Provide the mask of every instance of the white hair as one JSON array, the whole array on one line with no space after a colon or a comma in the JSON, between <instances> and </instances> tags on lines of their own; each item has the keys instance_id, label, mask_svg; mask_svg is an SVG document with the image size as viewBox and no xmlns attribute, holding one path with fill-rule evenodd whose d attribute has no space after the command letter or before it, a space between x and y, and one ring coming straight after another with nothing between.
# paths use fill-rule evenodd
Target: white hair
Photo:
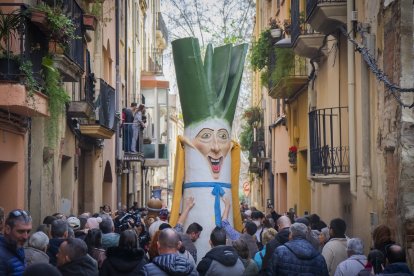
<instances>
[{"instance_id":1,"label":"white hair","mask_svg":"<svg viewBox=\"0 0 414 276\"><path fill-rule=\"evenodd\" d=\"M364 254L364 246L362 240L358 238L352 238L347 241L347 250L351 252L353 252L353 254L360 255Z\"/></svg>"},{"instance_id":2,"label":"white hair","mask_svg":"<svg viewBox=\"0 0 414 276\"><path fill-rule=\"evenodd\" d=\"M292 238L298 237L307 238L308 228L305 224L301 223L293 223L290 227L290 231L292 235Z\"/></svg>"},{"instance_id":3,"label":"white hair","mask_svg":"<svg viewBox=\"0 0 414 276\"><path fill-rule=\"evenodd\" d=\"M31 235L28 242L29 246L40 250L44 250L49 243L49 239L47 235L43 232L42 231L38 231Z\"/></svg>"}]
</instances>

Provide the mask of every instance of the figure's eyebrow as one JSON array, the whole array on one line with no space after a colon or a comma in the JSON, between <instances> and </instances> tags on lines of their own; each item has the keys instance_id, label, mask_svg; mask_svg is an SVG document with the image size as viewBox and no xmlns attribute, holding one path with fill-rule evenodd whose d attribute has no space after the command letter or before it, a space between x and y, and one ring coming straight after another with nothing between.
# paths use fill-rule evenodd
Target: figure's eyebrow
<instances>
[{"instance_id":1,"label":"figure's eyebrow","mask_svg":"<svg viewBox=\"0 0 414 276\"><path fill-rule=\"evenodd\" d=\"M196 136L200 134L202 132L207 130L211 131L215 131L213 129L209 128L202 128L204 129L200 130L199 134L198 132Z\"/></svg>"}]
</instances>

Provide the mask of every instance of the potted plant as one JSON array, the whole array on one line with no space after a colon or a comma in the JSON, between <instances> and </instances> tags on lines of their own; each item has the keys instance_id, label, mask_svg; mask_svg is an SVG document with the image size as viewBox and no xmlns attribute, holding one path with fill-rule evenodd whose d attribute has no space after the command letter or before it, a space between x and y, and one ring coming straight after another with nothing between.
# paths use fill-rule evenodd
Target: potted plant
<instances>
[{"instance_id":1,"label":"potted plant","mask_svg":"<svg viewBox=\"0 0 414 276\"><path fill-rule=\"evenodd\" d=\"M289 156L289 163L292 165L296 165L297 161L297 148L296 146L293 146L289 147L288 158Z\"/></svg>"},{"instance_id":2,"label":"potted plant","mask_svg":"<svg viewBox=\"0 0 414 276\"><path fill-rule=\"evenodd\" d=\"M18 30L20 26L21 22L21 15L20 11L16 10L8 14L0 13L0 78L8 80L18 81L20 73L19 66L20 68L19 60L19 56L15 55L12 50L12 45L13 41L17 41Z\"/></svg>"},{"instance_id":3,"label":"potted plant","mask_svg":"<svg viewBox=\"0 0 414 276\"><path fill-rule=\"evenodd\" d=\"M43 32L48 35L51 40L57 41L60 46L65 49L69 46L72 39L77 39L81 38L75 35L76 27L72 19L65 15L62 11L58 6L52 7L44 4L40 4L30 9L31 19ZM47 19L45 24L43 17L39 16L42 14L45 15Z\"/></svg>"},{"instance_id":4,"label":"potted plant","mask_svg":"<svg viewBox=\"0 0 414 276\"><path fill-rule=\"evenodd\" d=\"M272 37L277 38L281 37L282 33L279 22L277 19L271 17L269 20L269 24L270 30Z\"/></svg>"}]
</instances>

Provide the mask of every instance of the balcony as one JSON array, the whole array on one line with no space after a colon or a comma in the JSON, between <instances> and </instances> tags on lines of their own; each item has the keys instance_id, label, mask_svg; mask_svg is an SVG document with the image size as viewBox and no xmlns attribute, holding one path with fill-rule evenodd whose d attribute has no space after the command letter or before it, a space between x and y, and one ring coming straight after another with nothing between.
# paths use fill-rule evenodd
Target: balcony
<instances>
[{"instance_id":1,"label":"balcony","mask_svg":"<svg viewBox=\"0 0 414 276\"><path fill-rule=\"evenodd\" d=\"M310 59L318 59L324 56L326 51L319 50L323 44L324 38L325 40L325 35L316 32L312 29L311 25L304 22L304 18L300 13L299 4L299 0L293 0L291 8L292 31L291 38L292 48L296 54Z\"/></svg>"},{"instance_id":2,"label":"balcony","mask_svg":"<svg viewBox=\"0 0 414 276\"><path fill-rule=\"evenodd\" d=\"M286 99L291 97L308 83L306 60L305 58L295 55L293 55L293 61L287 65L287 68L281 70L285 70L286 74L282 74L282 76L276 81L274 86L269 90L269 96L275 99ZM278 57L276 57L276 66L278 67L280 66L284 67L284 64L280 64L278 61Z\"/></svg>"},{"instance_id":3,"label":"balcony","mask_svg":"<svg viewBox=\"0 0 414 276\"><path fill-rule=\"evenodd\" d=\"M26 9L25 5L9 3L0 3L0 27L3 31L0 36L0 107L9 113L13 113L28 117L40 116L49 117L48 104L48 97L40 93L41 87L38 83L43 83L40 73L42 58L46 53L46 44L41 42L46 38L42 34L33 30L34 26L27 21L23 15ZM32 50L32 45L36 45L39 47Z\"/></svg>"},{"instance_id":4,"label":"balcony","mask_svg":"<svg viewBox=\"0 0 414 276\"><path fill-rule=\"evenodd\" d=\"M349 182L349 154L348 131L348 107L337 107L331 108L320 109L309 112L309 127L310 147L311 177L314 181L333 183L340 183Z\"/></svg>"},{"instance_id":5,"label":"balcony","mask_svg":"<svg viewBox=\"0 0 414 276\"><path fill-rule=\"evenodd\" d=\"M78 87L75 88L72 94L72 99L70 103L66 114L70 117L75 118L88 118L92 116L94 107L94 99L95 101L94 92L94 88L96 80L93 75L94 74L89 74L89 77L83 78Z\"/></svg>"},{"instance_id":6,"label":"balcony","mask_svg":"<svg viewBox=\"0 0 414 276\"><path fill-rule=\"evenodd\" d=\"M88 136L97 139L111 139L114 133L115 121L115 89L108 84L104 80L100 79L97 81L99 93L93 107L94 107L95 115L88 119L80 120L79 128L82 135Z\"/></svg>"},{"instance_id":7,"label":"balcony","mask_svg":"<svg viewBox=\"0 0 414 276\"><path fill-rule=\"evenodd\" d=\"M49 116L48 107L48 97L43 94L39 92L34 92L32 96L28 96L29 92L25 86L21 84L15 83L6 83L0 82L0 108L1 108L10 112L13 113L28 117L45 117Z\"/></svg>"},{"instance_id":8,"label":"balcony","mask_svg":"<svg viewBox=\"0 0 414 276\"><path fill-rule=\"evenodd\" d=\"M156 16L155 14L156 22L156 43L157 47L155 48L163 50L167 47L168 41L168 30L162 16L161 12L157 12Z\"/></svg>"},{"instance_id":9,"label":"balcony","mask_svg":"<svg viewBox=\"0 0 414 276\"><path fill-rule=\"evenodd\" d=\"M67 38L54 34L52 34L46 12L36 11L36 6L31 12L31 20L33 24L37 26L38 30L42 31L49 41L49 53L53 55L54 65L60 72L64 82L78 82L84 72L84 47L82 39L83 35L82 27L83 25L83 12L81 8L75 0L70 0L66 1L42 1L47 4L50 2L51 8L64 14L67 18L71 19L75 27L74 36L76 38ZM61 46L65 43L64 47Z\"/></svg>"},{"instance_id":10,"label":"balcony","mask_svg":"<svg viewBox=\"0 0 414 276\"><path fill-rule=\"evenodd\" d=\"M336 30L340 25L346 24L347 8L347 0L307 0L306 5L306 11L307 17L306 22L310 24L315 31L325 34L329 34Z\"/></svg>"},{"instance_id":11,"label":"balcony","mask_svg":"<svg viewBox=\"0 0 414 276\"><path fill-rule=\"evenodd\" d=\"M163 50L155 48L150 48L152 49L146 49L144 55L145 60L146 58L146 64L144 68L147 68L143 71L154 74L162 74L163 72L163 56L162 52Z\"/></svg>"},{"instance_id":12,"label":"balcony","mask_svg":"<svg viewBox=\"0 0 414 276\"><path fill-rule=\"evenodd\" d=\"M124 154L124 161L136 161L140 162L144 160L143 147L143 131L137 123L123 123L121 129L122 127L122 142ZM132 145L135 141L135 151L137 152L132 152ZM134 137L134 132L135 130L138 136Z\"/></svg>"}]
</instances>

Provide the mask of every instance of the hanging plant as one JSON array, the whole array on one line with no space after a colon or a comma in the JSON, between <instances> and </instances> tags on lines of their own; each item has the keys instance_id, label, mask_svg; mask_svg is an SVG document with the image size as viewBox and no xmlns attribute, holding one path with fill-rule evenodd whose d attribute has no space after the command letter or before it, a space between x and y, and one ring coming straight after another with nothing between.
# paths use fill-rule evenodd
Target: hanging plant
<instances>
[{"instance_id":1,"label":"hanging plant","mask_svg":"<svg viewBox=\"0 0 414 276\"><path fill-rule=\"evenodd\" d=\"M55 146L59 131L59 123L60 117L64 112L66 103L70 102L70 97L63 88L61 82L61 77L59 71L54 67L53 60L50 56L45 56L42 61L45 84L44 85L45 94L49 97L48 104L50 115L47 128L48 140L50 146L53 147Z\"/></svg>"},{"instance_id":2,"label":"hanging plant","mask_svg":"<svg viewBox=\"0 0 414 276\"><path fill-rule=\"evenodd\" d=\"M58 42L63 48L67 49L73 39L80 39L80 37L76 35L76 31L77 27L74 23L71 18L64 14L62 10L57 6L53 7L53 8L43 3L41 3L30 10L33 14L33 11L38 12L45 12L47 19L47 25L49 38Z\"/></svg>"}]
</instances>

